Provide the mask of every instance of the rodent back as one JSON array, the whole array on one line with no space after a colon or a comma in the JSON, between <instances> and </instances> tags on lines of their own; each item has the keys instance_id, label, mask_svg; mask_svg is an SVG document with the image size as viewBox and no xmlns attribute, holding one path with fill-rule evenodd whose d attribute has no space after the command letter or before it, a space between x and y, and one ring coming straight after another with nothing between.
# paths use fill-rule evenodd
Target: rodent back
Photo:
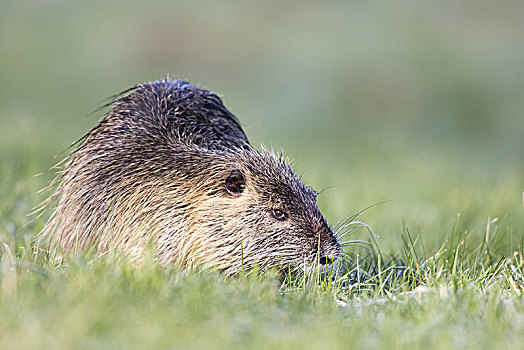
<instances>
[{"instance_id":1,"label":"rodent back","mask_svg":"<svg viewBox=\"0 0 524 350\"><path fill-rule=\"evenodd\" d=\"M126 91L126 95L118 99L112 103L113 108L106 120L120 120L123 133L133 134L142 132L138 136L145 139L160 138L168 142L180 142L193 145L207 149L222 150L228 150L232 148L244 148L249 146L249 142L237 119L223 104L221 100L216 94L199 88L185 81L173 81L166 79L161 81L140 85ZM113 125L110 131L115 131Z\"/></svg>"}]
</instances>

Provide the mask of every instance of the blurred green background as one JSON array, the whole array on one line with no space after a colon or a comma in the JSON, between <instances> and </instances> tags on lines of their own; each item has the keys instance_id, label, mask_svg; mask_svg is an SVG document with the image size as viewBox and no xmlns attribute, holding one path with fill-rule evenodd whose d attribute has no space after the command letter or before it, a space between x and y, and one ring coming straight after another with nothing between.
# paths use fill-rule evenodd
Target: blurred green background
<instances>
[{"instance_id":1,"label":"blurred green background","mask_svg":"<svg viewBox=\"0 0 524 350\"><path fill-rule=\"evenodd\" d=\"M362 217L380 236L379 243L394 252L398 247L404 224L431 247L447 238L457 215L460 211L459 230L481 240L488 217L498 217L510 241L523 234L524 146L524 2L486 1L418 1L384 2L372 1L292 2L266 1L215 1L193 2L161 1L0 1L0 142L2 214L0 224L2 232L13 232L26 226L30 209L44 197L33 194L53 177L47 169L67 154L63 151L92 127L104 112L92 113L106 98L139 82L170 77L184 79L218 93L241 122L255 147L261 143L282 150L294 161L293 167L317 190L325 189L318 202L331 224L376 202L395 200L366 211ZM23 232L33 235L42 225L46 215Z\"/></svg>"}]
</instances>

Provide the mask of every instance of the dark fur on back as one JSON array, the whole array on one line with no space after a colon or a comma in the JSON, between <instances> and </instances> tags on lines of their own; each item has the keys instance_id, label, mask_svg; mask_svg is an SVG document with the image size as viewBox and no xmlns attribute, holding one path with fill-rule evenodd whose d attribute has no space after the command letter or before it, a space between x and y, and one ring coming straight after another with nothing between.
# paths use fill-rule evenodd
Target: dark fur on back
<instances>
[{"instance_id":1,"label":"dark fur on back","mask_svg":"<svg viewBox=\"0 0 524 350\"><path fill-rule=\"evenodd\" d=\"M199 88L185 81L171 81L167 79L151 84L140 85L128 90L129 94L116 100L113 104L112 114L121 121L120 130L125 134L132 133L145 139L163 137L166 142L178 141L209 149L217 149L244 148L249 146L248 140L235 116L226 109L217 95L211 92Z\"/></svg>"},{"instance_id":2,"label":"dark fur on back","mask_svg":"<svg viewBox=\"0 0 524 350\"><path fill-rule=\"evenodd\" d=\"M142 259L146 246L152 241L156 259L163 264L177 263L188 267L201 264L223 270L230 274L252 266L289 268L296 271L308 269L317 260L326 266L340 255L340 246L316 205L316 193L301 182L286 162L267 151L259 152L251 146L238 121L224 106L217 95L185 82L166 80L135 86L112 104L112 109L83 139L80 146L71 154L58 179L59 186L49 201L59 203L44 232L55 250L60 251L93 246L101 253L117 248L134 260Z\"/></svg>"}]
</instances>

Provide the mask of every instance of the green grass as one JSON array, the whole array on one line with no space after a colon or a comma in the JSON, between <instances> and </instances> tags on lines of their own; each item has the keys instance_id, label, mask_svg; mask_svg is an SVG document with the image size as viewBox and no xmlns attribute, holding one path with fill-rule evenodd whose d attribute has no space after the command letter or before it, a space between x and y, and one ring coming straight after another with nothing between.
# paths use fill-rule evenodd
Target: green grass
<instances>
[{"instance_id":1,"label":"green grass","mask_svg":"<svg viewBox=\"0 0 524 350\"><path fill-rule=\"evenodd\" d=\"M145 2L0 0L0 348L376 348L399 349L414 348L503 349L524 347L523 261L524 231L524 96L523 2L465 1L441 4L430 1L413 2L333 1L286 5L281 3L209 1L184 3L158 0ZM357 218L371 226L377 236L360 227L343 239L370 241L369 249L360 245L346 246L349 258L334 280L316 277L281 280L272 274L225 277L215 271L160 269L150 262L134 267L117 257L70 256L62 266L56 266L31 243L50 215L28 215L47 195L38 191L48 185L54 174L47 170L65 156L67 147L93 126L101 113L90 114L108 97L136 83L163 78L168 73L217 92L240 120L253 144L283 149L304 181L321 191L319 206L331 225L378 202L389 201L368 209Z\"/></svg>"},{"instance_id":2,"label":"green grass","mask_svg":"<svg viewBox=\"0 0 524 350\"><path fill-rule=\"evenodd\" d=\"M332 279L314 275L282 280L272 273L261 276L253 273L228 279L219 273L205 270L187 271L160 268L150 261L136 267L117 257L71 256L61 267L51 263L43 250L36 250L30 243L44 223L46 217L36 218L26 215L42 196L33 194L49 180L51 173L32 178L36 166L27 153L23 158L4 156L3 171L0 237L2 241L1 254L0 348L166 348L226 348L230 347L277 348L450 348L504 348L524 342L524 304L521 296L524 277L521 248L524 244L518 211L523 209L520 202L514 203L516 218L491 219L488 235L486 219L478 222L476 213L486 204L480 203L457 216L443 217L446 208L443 204L436 215L443 224L429 222L432 226L423 230L405 221L395 222L399 229L389 230L393 244L382 237L372 237L364 230L350 234L346 239L365 239L372 243L370 248L354 245L347 246L351 259ZM393 221L404 209L393 201L366 210L359 218L371 224L377 221ZM486 198L496 197L501 188L484 189ZM504 202L493 211L507 210ZM374 212L381 211L381 220L374 219ZM329 218L334 208L325 209ZM363 178L352 181L367 182ZM505 187L513 183L505 180Z\"/></svg>"},{"instance_id":3,"label":"green grass","mask_svg":"<svg viewBox=\"0 0 524 350\"><path fill-rule=\"evenodd\" d=\"M30 263L20 263L15 272L9 272L9 262L3 264L2 346L6 348L27 347L118 347L132 348L155 347L227 347L232 346L314 348L326 346L338 348L363 348L379 346L390 348L419 347L470 347L503 348L522 340L522 301L508 287L509 268L505 267L494 273L497 281L481 286L479 281L469 281L481 276L469 276L467 284L453 291L443 277L438 281L433 280L434 288L425 291L387 296L377 292L357 294L350 300L343 300L337 296L342 288L324 289L312 284L301 285L296 288L282 288L271 275L261 278L237 278L226 280L217 273L202 272L160 271L153 266L139 268L110 264L101 261L88 263L84 261L69 264L57 270ZM12 287L12 277L17 279L17 288ZM458 279L467 275L460 270Z\"/></svg>"}]
</instances>

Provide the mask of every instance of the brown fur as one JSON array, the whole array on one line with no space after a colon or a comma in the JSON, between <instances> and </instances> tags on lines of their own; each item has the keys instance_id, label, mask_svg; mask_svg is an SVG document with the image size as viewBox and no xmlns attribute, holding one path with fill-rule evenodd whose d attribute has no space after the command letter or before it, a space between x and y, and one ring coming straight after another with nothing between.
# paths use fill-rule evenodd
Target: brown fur
<instances>
[{"instance_id":1,"label":"brown fur","mask_svg":"<svg viewBox=\"0 0 524 350\"><path fill-rule=\"evenodd\" d=\"M224 107L218 96L185 82L165 80L133 87L111 104L113 109L89 132L80 141L80 146L72 152L56 182L60 184L48 203L58 204L43 233L55 251L61 252L95 246L100 254L116 248L133 260L142 260L147 244L152 243L155 257L160 264L179 264L188 268L198 264L223 270L229 275L258 264L262 269L273 267L302 271L309 269L316 261L326 266L340 255L340 245L316 205L316 193L301 182L284 160L265 150L260 152L250 145L236 118ZM285 214L285 220L278 220L275 216L275 208Z\"/></svg>"}]
</instances>

